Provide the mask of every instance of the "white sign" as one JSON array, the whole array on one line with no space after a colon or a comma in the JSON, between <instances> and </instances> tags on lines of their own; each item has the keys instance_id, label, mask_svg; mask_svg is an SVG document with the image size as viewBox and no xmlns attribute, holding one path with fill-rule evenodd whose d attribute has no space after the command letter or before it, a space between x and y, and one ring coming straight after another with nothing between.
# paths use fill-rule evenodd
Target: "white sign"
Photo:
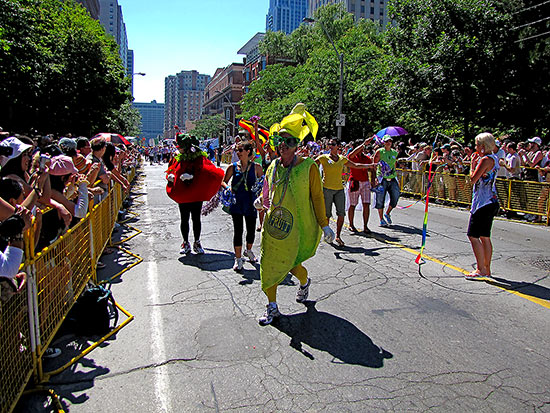
<instances>
[{"instance_id":1,"label":"white sign","mask_svg":"<svg viewBox=\"0 0 550 413\"><path fill-rule=\"evenodd\" d=\"M346 126L345 125L346 119L346 115L344 114L340 114L339 117L336 118L336 122L335 122L337 127L341 126L342 127Z\"/></svg>"}]
</instances>

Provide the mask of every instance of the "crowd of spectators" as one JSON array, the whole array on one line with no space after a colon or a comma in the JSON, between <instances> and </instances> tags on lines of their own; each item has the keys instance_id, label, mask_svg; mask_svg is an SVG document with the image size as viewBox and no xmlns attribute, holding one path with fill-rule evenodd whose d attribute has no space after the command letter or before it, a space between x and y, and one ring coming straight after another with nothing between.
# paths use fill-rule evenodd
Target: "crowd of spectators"
<instances>
[{"instance_id":1,"label":"crowd of spectators","mask_svg":"<svg viewBox=\"0 0 550 413\"><path fill-rule=\"evenodd\" d=\"M33 233L34 244L29 247L37 252L51 244L61 235L84 218L93 205L99 202L106 196L109 185L113 182L120 183L124 191L129 192L129 184L124 176L127 169L136 164L140 154L137 149L107 142L104 138L68 137L40 136L32 137L0 131L0 288L3 302L22 289L25 282L25 274L19 272L19 265L25 259L23 249L24 245L23 234L29 227Z\"/></svg>"},{"instance_id":2,"label":"crowd of spectators","mask_svg":"<svg viewBox=\"0 0 550 413\"><path fill-rule=\"evenodd\" d=\"M421 193L424 184L420 172L428 171L430 160L432 163L432 171L437 173L437 184L434 189L435 202L452 203L458 201L460 188L456 175L468 176L470 172L470 162L475 149L473 144L465 144L441 135L435 142L413 141L406 136L393 136L393 149L397 151L397 168L415 172L408 174L406 191L414 193ZM500 168L498 174L499 179L519 180L527 182L550 182L550 156L549 145L543 145L541 137L535 137L520 141L505 135L496 140ZM374 158L376 151L384 146L383 140L379 138L366 141L359 140L338 143L338 153L355 162L365 162ZM323 138L316 141L302 142L298 150L298 155L315 159L321 155L331 154L333 139ZM532 186L529 190L515 194L520 198L520 203L524 208L530 198L534 198L543 214L546 210L548 199L548 188L540 186ZM370 169L360 173L364 182L369 182L372 189L376 186L376 169ZM521 216L529 221L540 222L543 215L525 214ZM516 212L502 210L511 219L521 217ZM225 148L224 153L232 153L234 145L230 145ZM344 180L349 179L349 171L344 174ZM350 219L350 226L353 224L353 210ZM356 157L357 153L361 155L360 159Z\"/></svg>"}]
</instances>

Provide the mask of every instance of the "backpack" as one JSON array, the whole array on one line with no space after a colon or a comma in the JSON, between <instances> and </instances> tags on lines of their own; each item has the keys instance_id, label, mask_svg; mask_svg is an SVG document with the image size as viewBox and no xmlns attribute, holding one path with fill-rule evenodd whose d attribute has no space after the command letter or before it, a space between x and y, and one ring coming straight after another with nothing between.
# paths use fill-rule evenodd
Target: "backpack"
<instances>
[{"instance_id":1,"label":"backpack","mask_svg":"<svg viewBox=\"0 0 550 413\"><path fill-rule=\"evenodd\" d=\"M66 318L69 329L78 335L82 336L105 335L111 331L111 319L114 319L113 329L117 325L118 319L118 310L115 305L115 301L111 291L100 285L96 285L89 283L86 287L69 312Z\"/></svg>"}]
</instances>

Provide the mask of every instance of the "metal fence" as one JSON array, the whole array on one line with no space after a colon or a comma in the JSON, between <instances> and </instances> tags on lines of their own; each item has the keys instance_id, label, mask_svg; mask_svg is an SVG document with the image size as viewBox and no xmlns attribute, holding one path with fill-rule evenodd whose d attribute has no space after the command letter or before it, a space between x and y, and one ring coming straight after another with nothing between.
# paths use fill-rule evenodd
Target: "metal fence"
<instances>
[{"instance_id":1,"label":"metal fence","mask_svg":"<svg viewBox=\"0 0 550 413\"><path fill-rule=\"evenodd\" d=\"M549 201L550 183L519 180L511 179L497 178L496 183L497 192L501 208L507 211L523 213L538 216L548 225L550 217L550 205ZM432 199L454 205L470 206L472 197L472 186L469 175L432 171L430 197ZM405 169L397 169L397 177L399 181L401 193L419 197L425 197L429 185L428 172Z\"/></svg>"},{"instance_id":2,"label":"metal fence","mask_svg":"<svg viewBox=\"0 0 550 413\"><path fill-rule=\"evenodd\" d=\"M30 246L33 242L32 236L26 237L26 257L21 269L27 273L27 285L22 291L0 306L0 413L12 411L25 388L33 376L36 383L42 382L52 374L43 372L42 367L42 358L71 308L88 282L96 279L96 266L103 250L109 242L123 199L122 187L116 183L110 190L106 198L92 208L85 218L50 245L34 255ZM117 331L134 317L117 305L129 318L116 328ZM136 171L132 169L128 178L133 179Z\"/></svg>"}]
</instances>

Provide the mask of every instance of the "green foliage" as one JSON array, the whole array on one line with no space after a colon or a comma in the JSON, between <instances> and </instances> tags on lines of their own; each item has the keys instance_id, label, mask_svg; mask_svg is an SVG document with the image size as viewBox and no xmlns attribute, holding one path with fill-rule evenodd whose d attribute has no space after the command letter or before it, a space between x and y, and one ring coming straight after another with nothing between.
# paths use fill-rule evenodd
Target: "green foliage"
<instances>
[{"instance_id":1,"label":"green foliage","mask_svg":"<svg viewBox=\"0 0 550 413\"><path fill-rule=\"evenodd\" d=\"M221 115L217 115L207 116L200 119L195 122L195 127L190 133L200 138L208 138L219 137L223 129L226 122Z\"/></svg>"},{"instance_id":2,"label":"green foliage","mask_svg":"<svg viewBox=\"0 0 550 413\"><path fill-rule=\"evenodd\" d=\"M280 58L288 65L270 65L252 85L242 101L244 116L260 115L265 126L281 120L297 102L304 102L320 124L319 136L336 135L334 121L337 113L339 82L339 52L344 56L344 88L343 111L347 116L343 136L345 140L362 138L388 125L402 125L415 137L431 140L437 132L468 142L479 132L489 130L497 134L511 134L513 138L522 139L548 131L550 118L550 36L528 37L550 31L550 20L534 26L524 24L538 20L550 11L550 5L524 10L532 3L519 0L392 0L388 6L392 24L383 32L377 23L369 21L353 22L353 17L339 4L322 7L316 12L314 24L302 25L290 35L268 32L260 49L269 56Z\"/></svg>"},{"instance_id":3,"label":"green foliage","mask_svg":"<svg viewBox=\"0 0 550 413\"><path fill-rule=\"evenodd\" d=\"M131 101L125 101L120 107L113 110L106 120L107 121L105 130L114 131L125 136L136 136L140 134L141 130L141 115L138 109L132 106Z\"/></svg>"},{"instance_id":4,"label":"green foliage","mask_svg":"<svg viewBox=\"0 0 550 413\"><path fill-rule=\"evenodd\" d=\"M90 135L100 131L107 131L108 126L119 122L112 119L118 113L130 113L121 106L130 102L129 82L118 54L118 47L112 37L106 35L99 23L91 18L83 7L72 0L0 0L0 80L0 94L3 98L0 104L0 124L8 130L22 132L34 130L40 133L68 133Z\"/></svg>"}]
</instances>

